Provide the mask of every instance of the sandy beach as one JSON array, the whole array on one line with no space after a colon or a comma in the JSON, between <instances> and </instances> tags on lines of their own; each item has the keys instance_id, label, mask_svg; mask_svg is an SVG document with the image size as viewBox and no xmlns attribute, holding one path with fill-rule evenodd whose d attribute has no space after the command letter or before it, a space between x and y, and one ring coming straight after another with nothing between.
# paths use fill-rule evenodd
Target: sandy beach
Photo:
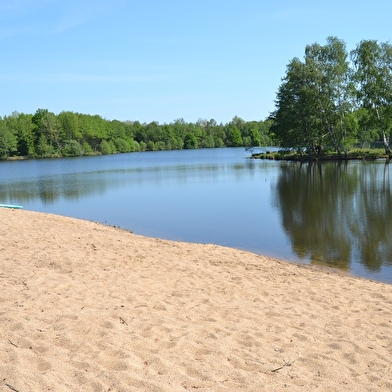
<instances>
[{"instance_id":1,"label":"sandy beach","mask_svg":"<svg viewBox=\"0 0 392 392\"><path fill-rule=\"evenodd\" d=\"M239 250L219 246L175 242L139 236L126 231L92 222L33 212L0 208L0 391L185 391L392 391L392 285L355 278L337 271L285 262Z\"/></svg>"}]
</instances>

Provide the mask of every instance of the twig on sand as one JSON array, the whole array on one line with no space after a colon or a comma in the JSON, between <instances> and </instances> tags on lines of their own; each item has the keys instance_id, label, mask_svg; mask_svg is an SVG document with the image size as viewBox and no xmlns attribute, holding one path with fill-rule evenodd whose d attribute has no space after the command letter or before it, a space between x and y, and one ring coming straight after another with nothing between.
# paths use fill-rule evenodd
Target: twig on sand
<instances>
[{"instance_id":1,"label":"twig on sand","mask_svg":"<svg viewBox=\"0 0 392 392\"><path fill-rule=\"evenodd\" d=\"M19 347L10 340L8 340L8 343L12 345L17 348Z\"/></svg>"},{"instance_id":2,"label":"twig on sand","mask_svg":"<svg viewBox=\"0 0 392 392\"><path fill-rule=\"evenodd\" d=\"M287 366L291 366L295 361L294 359L293 361L289 362L284 361L284 364L281 366L270 371L272 372L276 372L282 369Z\"/></svg>"},{"instance_id":3,"label":"twig on sand","mask_svg":"<svg viewBox=\"0 0 392 392\"><path fill-rule=\"evenodd\" d=\"M119 317L121 323L127 325L129 324L121 317Z\"/></svg>"},{"instance_id":4,"label":"twig on sand","mask_svg":"<svg viewBox=\"0 0 392 392\"><path fill-rule=\"evenodd\" d=\"M11 389L11 390L15 392L20 392L18 390L9 384L5 383L7 384L3 384L6 386Z\"/></svg>"}]
</instances>

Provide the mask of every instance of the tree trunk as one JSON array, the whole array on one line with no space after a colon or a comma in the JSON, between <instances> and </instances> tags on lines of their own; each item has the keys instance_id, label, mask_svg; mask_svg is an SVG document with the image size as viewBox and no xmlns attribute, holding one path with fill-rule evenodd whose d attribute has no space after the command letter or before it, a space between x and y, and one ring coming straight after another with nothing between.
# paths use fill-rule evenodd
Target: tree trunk
<instances>
[{"instance_id":1,"label":"tree trunk","mask_svg":"<svg viewBox=\"0 0 392 392\"><path fill-rule=\"evenodd\" d=\"M391 156L391 151L389 145L389 141L384 130L382 132L383 138L383 142L386 154L389 156Z\"/></svg>"}]
</instances>

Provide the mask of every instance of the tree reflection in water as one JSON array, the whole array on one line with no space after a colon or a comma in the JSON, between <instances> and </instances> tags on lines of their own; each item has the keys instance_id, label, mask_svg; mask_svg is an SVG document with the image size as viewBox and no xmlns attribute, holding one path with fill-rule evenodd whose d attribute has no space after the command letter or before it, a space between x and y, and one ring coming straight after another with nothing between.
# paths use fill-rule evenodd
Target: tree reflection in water
<instances>
[{"instance_id":1,"label":"tree reflection in water","mask_svg":"<svg viewBox=\"0 0 392 392\"><path fill-rule=\"evenodd\" d=\"M305 163L282 163L279 178L277 182L275 200L281 215L282 224L292 243L293 252L301 259L309 258L311 263L327 265L349 270L351 262L360 262L370 271L379 271L382 265L392 265L392 226L389 221L389 214L392 209L392 193L389 172L389 165L381 162L343 162Z\"/></svg>"}]
</instances>

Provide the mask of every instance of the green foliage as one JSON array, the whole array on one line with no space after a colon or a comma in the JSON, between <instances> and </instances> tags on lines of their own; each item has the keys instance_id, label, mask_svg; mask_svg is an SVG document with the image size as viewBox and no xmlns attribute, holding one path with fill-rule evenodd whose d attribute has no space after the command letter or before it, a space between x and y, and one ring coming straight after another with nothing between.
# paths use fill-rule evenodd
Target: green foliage
<instances>
[{"instance_id":1,"label":"green foliage","mask_svg":"<svg viewBox=\"0 0 392 392\"><path fill-rule=\"evenodd\" d=\"M81 140L82 136L81 130L79 126L79 118L77 114L72 112L61 112L58 116L58 121L60 126L61 132L61 138L64 140Z\"/></svg>"},{"instance_id":2,"label":"green foliage","mask_svg":"<svg viewBox=\"0 0 392 392\"><path fill-rule=\"evenodd\" d=\"M386 154L391 155L391 151L389 145L389 136L392 125L392 45L388 43L379 43L374 40L363 40L357 45L356 49L351 52L351 56L354 64L353 78L356 88L356 97L360 106L368 110L368 121L376 128L380 131Z\"/></svg>"},{"instance_id":3,"label":"green foliage","mask_svg":"<svg viewBox=\"0 0 392 392\"><path fill-rule=\"evenodd\" d=\"M386 152L382 149L350 149L348 153L348 157L352 159L374 160L384 156Z\"/></svg>"},{"instance_id":4,"label":"green foliage","mask_svg":"<svg viewBox=\"0 0 392 392\"><path fill-rule=\"evenodd\" d=\"M196 137L195 134L191 133L187 133L184 139L184 148L187 149L194 149L198 148L198 142Z\"/></svg>"},{"instance_id":5,"label":"green foliage","mask_svg":"<svg viewBox=\"0 0 392 392\"><path fill-rule=\"evenodd\" d=\"M14 132L17 138L18 143L17 150L17 154L23 156L35 156L34 130L34 126L32 122L32 115L21 114L14 112L11 117L12 117L12 123L7 126L14 129Z\"/></svg>"},{"instance_id":6,"label":"green foliage","mask_svg":"<svg viewBox=\"0 0 392 392\"><path fill-rule=\"evenodd\" d=\"M300 154L294 150L284 149L277 152L269 153L271 152L253 154L252 157L258 159L277 160L300 161L309 160L309 157ZM373 160L386 157L384 149L363 149L357 148L348 150L345 156L345 159L354 159L369 160ZM325 161L337 160L341 160L342 158L336 151L330 150L325 152L320 156L314 156L310 157L312 160Z\"/></svg>"},{"instance_id":7,"label":"green foliage","mask_svg":"<svg viewBox=\"0 0 392 392\"><path fill-rule=\"evenodd\" d=\"M99 146L99 148L100 152L104 155L112 154L116 152L116 148L114 143L112 141L108 141L104 139L105 140L102 140Z\"/></svg>"},{"instance_id":8,"label":"green foliage","mask_svg":"<svg viewBox=\"0 0 392 392\"><path fill-rule=\"evenodd\" d=\"M225 146L225 145L222 139L218 137L219 138L215 139L214 147L219 148L221 148Z\"/></svg>"},{"instance_id":9,"label":"green foliage","mask_svg":"<svg viewBox=\"0 0 392 392\"><path fill-rule=\"evenodd\" d=\"M147 143L147 145L146 149L149 151L155 151L157 150L155 142L151 140L150 139Z\"/></svg>"},{"instance_id":10,"label":"green foliage","mask_svg":"<svg viewBox=\"0 0 392 392\"><path fill-rule=\"evenodd\" d=\"M93 155L93 150L91 146L85 141L84 140L81 144L82 152L82 154L86 156Z\"/></svg>"},{"instance_id":11,"label":"green foliage","mask_svg":"<svg viewBox=\"0 0 392 392\"><path fill-rule=\"evenodd\" d=\"M309 70L299 59L295 58L287 66L286 76L283 78L283 82L279 88L276 101L276 111L271 114L271 119L274 121L270 131L274 133L276 139L281 147L301 149L313 145L318 134L317 129L317 124L314 114L318 111L314 108L315 98L315 90L311 85L308 87L306 82L310 79ZM314 132L309 131L314 128Z\"/></svg>"},{"instance_id":12,"label":"green foliage","mask_svg":"<svg viewBox=\"0 0 392 392\"><path fill-rule=\"evenodd\" d=\"M367 109L362 107L354 112L353 115L355 117L357 125L357 138L358 142L361 146L363 148L366 143L369 143L377 138L378 132L374 125L373 121L372 121L370 113Z\"/></svg>"},{"instance_id":13,"label":"green foliage","mask_svg":"<svg viewBox=\"0 0 392 392\"><path fill-rule=\"evenodd\" d=\"M82 147L78 141L73 139L69 141L68 141L62 149L61 152L64 157L71 157L82 156L84 151Z\"/></svg>"},{"instance_id":14,"label":"green foliage","mask_svg":"<svg viewBox=\"0 0 392 392\"><path fill-rule=\"evenodd\" d=\"M37 149L37 153L42 156L51 156L56 155L58 149L60 145L59 138L60 140L60 125L57 118L54 113L49 112L47 109L38 109L32 118L32 121L34 125L33 132L35 133L38 144Z\"/></svg>"},{"instance_id":15,"label":"green foliage","mask_svg":"<svg viewBox=\"0 0 392 392\"><path fill-rule=\"evenodd\" d=\"M147 150L147 143L143 142L145 141L140 141L139 144L140 149L138 150L142 152Z\"/></svg>"},{"instance_id":16,"label":"green foliage","mask_svg":"<svg viewBox=\"0 0 392 392\"><path fill-rule=\"evenodd\" d=\"M129 152L131 151L131 147L129 142L128 142L122 138L119 137L114 140L114 141L116 149L118 152L123 153Z\"/></svg>"},{"instance_id":17,"label":"green foliage","mask_svg":"<svg viewBox=\"0 0 392 392\"><path fill-rule=\"evenodd\" d=\"M46 135L41 134L38 138L38 139L35 150L38 157L53 157L55 156L55 152L53 146L49 144L45 136Z\"/></svg>"},{"instance_id":18,"label":"green foliage","mask_svg":"<svg viewBox=\"0 0 392 392\"><path fill-rule=\"evenodd\" d=\"M243 145L243 143L242 136L240 131L235 124L234 126L229 129L228 131L227 138L230 146L238 147L239 146Z\"/></svg>"},{"instance_id":19,"label":"green foliage","mask_svg":"<svg viewBox=\"0 0 392 392\"><path fill-rule=\"evenodd\" d=\"M250 131L250 137L249 135L250 141L250 146L261 146L262 144L261 136L259 132L254 128L253 127Z\"/></svg>"},{"instance_id":20,"label":"green foliage","mask_svg":"<svg viewBox=\"0 0 392 392\"><path fill-rule=\"evenodd\" d=\"M131 140L129 144L130 144L130 149L131 147L130 151L133 152L141 151L141 147L139 143L133 140Z\"/></svg>"},{"instance_id":21,"label":"green foliage","mask_svg":"<svg viewBox=\"0 0 392 392\"><path fill-rule=\"evenodd\" d=\"M0 159L7 159L10 155L11 154L17 150L17 139L14 133L11 129L6 126L5 121L0 118Z\"/></svg>"},{"instance_id":22,"label":"green foliage","mask_svg":"<svg viewBox=\"0 0 392 392\"><path fill-rule=\"evenodd\" d=\"M166 150L166 146L164 141L159 141L155 143L155 146L157 151L161 151Z\"/></svg>"},{"instance_id":23,"label":"green foliage","mask_svg":"<svg viewBox=\"0 0 392 392\"><path fill-rule=\"evenodd\" d=\"M269 116L272 123L269 132L270 138L283 147L296 149L300 156L306 151L308 158L321 157L325 149L333 148L338 157L348 157L348 149L354 144L359 143L363 146L381 136L386 153L390 155L389 136L392 126L392 46L386 43L379 44L375 41L362 41L351 54L352 63L350 64L344 42L335 37L328 37L326 45L322 46L316 43L306 46L304 60L294 59L289 62L286 72L278 91L275 103L277 109Z\"/></svg>"},{"instance_id":24,"label":"green foliage","mask_svg":"<svg viewBox=\"0 0 392 392\"><path fill-rule=\"evenodd\" d=\"M200 119L195 123L189 123L181 118L171 123L162 125L155 121L148 124L132 121L121 122L117 120L109 121L97 115L90 115L65 111L56 115L46 109L38 109L34 114L22 114L15 112L11 115L2 119L2 128L3 144L8 147L1 149L3 157L16 156L28 156L32 158L45 157L71 156L122 153L151 150L151 151L164 150L225 147L226 146L237 146L267 144L271 141L268 132L271 124L271 120L246 122L236 115L228 124L218 124L215 120Z\"/></svg>"}]
</instances>

